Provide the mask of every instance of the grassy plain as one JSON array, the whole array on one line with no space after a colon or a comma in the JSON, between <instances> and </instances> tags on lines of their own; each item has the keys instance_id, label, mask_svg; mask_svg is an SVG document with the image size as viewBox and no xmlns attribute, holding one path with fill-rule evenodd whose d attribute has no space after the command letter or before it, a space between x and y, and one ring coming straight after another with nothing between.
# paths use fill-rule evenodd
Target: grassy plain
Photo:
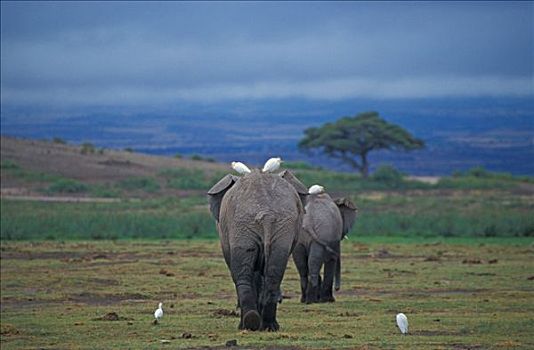
<instances>
[{"instance_id":1,"label":"grassy plain","mask_svg":"<svg viewBox=\"0 0 534 350\"><path fill-rule=\"evenodd\" d=\"M305 185L322 184L335 196L350 196L359 208L359 217L343 248L342 288L333 304L302 305L299 301L299 281L291 261L283 283L284 301L279 308L280 333L238 332L235 290L219 248L214 222L209 214L204 192L229 170L229 166L205 161L159 157L109 150L87 153L77 146L2 137L0 254L1 276L1 349L51 348L68 349L78 348L97 349L120 348L144 349L223 348L228 340L236 340L239 347L281 349L483 349L534 348L534 215L534 178L490 173L478 168L430 184L407 179L393 169L384 168L367 181L354 174L328 172L303 163L287 164ZM394 321L397 312L407 313L410 323L410 335L400 336ZM152 313L162 300L166 314L160 325L152 325Z\"/></svg>"},{"instance_id":2,"label":"grassy plain","mask_svg":"<svg viewBox=\"0 0 534 350\"><path fill-rule=\"evenodd\" d=\"M231 339L244 348L282 348L411 349L486 349L533 348L534 310L534 247L530 238L497 238L413 239L370 237L352 239L343 243L342 288L335 303L307 305L299 303L299 283L294 265L290 261L283 284L284 300L279 307L280 333L238 331L234 288L216 241L189 240L157 241L25 242L3 241L1 251L1 349L40 348L140 348L144 349L222 347ZM394 322L396 312L404 312L409 318L410 334L402 337ZM152 324L152 314L160 301L164 303L165 317L159 325Z\"/></svg>"}]
</instances>

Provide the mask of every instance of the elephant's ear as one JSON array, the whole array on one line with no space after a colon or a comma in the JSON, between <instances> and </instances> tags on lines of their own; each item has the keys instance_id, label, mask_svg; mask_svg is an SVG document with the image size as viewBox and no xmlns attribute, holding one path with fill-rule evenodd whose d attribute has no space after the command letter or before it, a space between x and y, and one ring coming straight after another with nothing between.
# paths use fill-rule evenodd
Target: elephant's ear
<instances>
[{"instance_id":1,"label":"elephant's ear","mask_svg":"<svg viewBox=\"0 0 534 350\"><path fill-rule=\"evenodd\" d=\"M278 174L280 176L294 187L298 194L302 203L303 207L305 207L307 199L308 194L308 190L289 170L285 170Z\"/></svg>"},{"instance_id":2,"label":"elephant's ear","mask_svg":"<svg viewBox=\"0 0 534 350\"><path fill-rule=\"evenodd\" d=\"M239 177L229 174L220 179L207 193L208 195L208 201L210 206L210 210L213 217L218 221L219 221L220 206L225 193L236 183Z\"/></svg>"},{"instance_id":3,"label":"elephant's ear","mask_svg":"<svg viewBox=\"0 0 534 350\"><path fill-rule=\"evenodd\" d=\"M356 218L356 214L358 210L354 203L350 199L342 197L344 198L339 198L334 200L335 203L340 211L342 217L343 223L343 237L348 234L355 222Z\"/></svg>"}]
</instances>

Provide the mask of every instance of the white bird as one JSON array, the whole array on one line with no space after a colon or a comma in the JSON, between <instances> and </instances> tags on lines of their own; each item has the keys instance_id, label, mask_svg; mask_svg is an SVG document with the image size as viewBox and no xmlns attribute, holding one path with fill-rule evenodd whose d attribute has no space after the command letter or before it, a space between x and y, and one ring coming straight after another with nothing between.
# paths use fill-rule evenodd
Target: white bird
<instances>
[{"instance_id":1,"label":"white bird","mask_svg":"<svg viewBox=\"0 0 534 350\"><path fill-rule=\"evenodd\" d=\"M313 185L309 188L308 193L311 194L316 194L323 193L324 191L324 187L319 185Z\"/></svg>"},{"instance_id":2,"label":"white bird","mask_svg":"<svg viewBox=\"0 0 534 350\"><path fill-rule=\"evenodd\" d=\"M270 158L264 165L262 172L272 172L278 169L280 166L282 162L281 158L279 157L275 158Z\"/></svg>"},{"instance_id":3,"label":"white bird","mask_svg":"<svg viewBox=\"0 0 534 350\"><path fill-rule=\"evenodd\" d=\"M241 174L251 173L251 170L244 164L240 162L232 162L231 165L232 168L236 171Z\"/></svg>"},{"instance_id":4,"label":"white bird","mask_svg":"<svg viewBox=\"0 0 534 350\"><path fill-rule=\"evenodd\" d=\"M405 314L401 313L400 313L396 315L396 321L399 328L402 334L407 334L408 332L408 320Z\"/></svg>"},{"instance_id":5,"label":"white bird","mask_svg":"<svg viewBox=\"0 0 534 350\"><path fill-rule=\"evenodd\" d=\"M160 301L158 308L154 313L155 320L155 324L156 323L160 322L158 321L163 317L163 313L162 304Z\"/></svg>"}]
</instances>

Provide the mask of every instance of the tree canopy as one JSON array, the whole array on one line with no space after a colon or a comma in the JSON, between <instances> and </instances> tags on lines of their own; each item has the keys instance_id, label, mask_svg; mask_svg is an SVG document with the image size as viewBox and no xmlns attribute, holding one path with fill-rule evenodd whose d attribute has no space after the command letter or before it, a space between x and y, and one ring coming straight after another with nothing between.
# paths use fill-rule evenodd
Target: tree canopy
<instances>
[{"instance_id":1,"label":"tree canopy","mask_svg":"<svg viewBox=\"0 0 534 350\"><path fill-rule=\"evenodd\" d=\"M424 142L416 138L400 126L388 122L379 116L378 112L365 112L352 117L344 117L333 123L327 123L320 127L307 128L304 132L305 136L299 143L299 149L304 150L318 149L330 157L337 158L350 165L361 173L363 177L367 177L369 173L368 155L369 151L384 149L396 151L409 151L424 148Z\"/></svg>"}]
</instances>

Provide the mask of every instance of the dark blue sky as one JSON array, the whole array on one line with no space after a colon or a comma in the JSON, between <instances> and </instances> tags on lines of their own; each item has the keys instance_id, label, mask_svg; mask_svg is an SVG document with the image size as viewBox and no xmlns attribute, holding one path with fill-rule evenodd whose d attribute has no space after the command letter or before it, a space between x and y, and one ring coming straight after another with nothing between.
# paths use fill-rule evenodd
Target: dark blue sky
<instances>
[{"instance_id":1,"label":"dark blue sky","mask_svg":"<svg viewBox=\"0 0 534 350\"><path fill-rule=\"evenodd\" d=\"M1 101L3 107L37 105L60 106L106 106L165 105L179 101L196 102L204 101L253 100L299 97L320 100L338 100L350 98L395 98L497 96L534 96L533 77L534 47L534 7L532 2L241 2L18 2L1 1Z\"/></svg>"}]
</instances>

